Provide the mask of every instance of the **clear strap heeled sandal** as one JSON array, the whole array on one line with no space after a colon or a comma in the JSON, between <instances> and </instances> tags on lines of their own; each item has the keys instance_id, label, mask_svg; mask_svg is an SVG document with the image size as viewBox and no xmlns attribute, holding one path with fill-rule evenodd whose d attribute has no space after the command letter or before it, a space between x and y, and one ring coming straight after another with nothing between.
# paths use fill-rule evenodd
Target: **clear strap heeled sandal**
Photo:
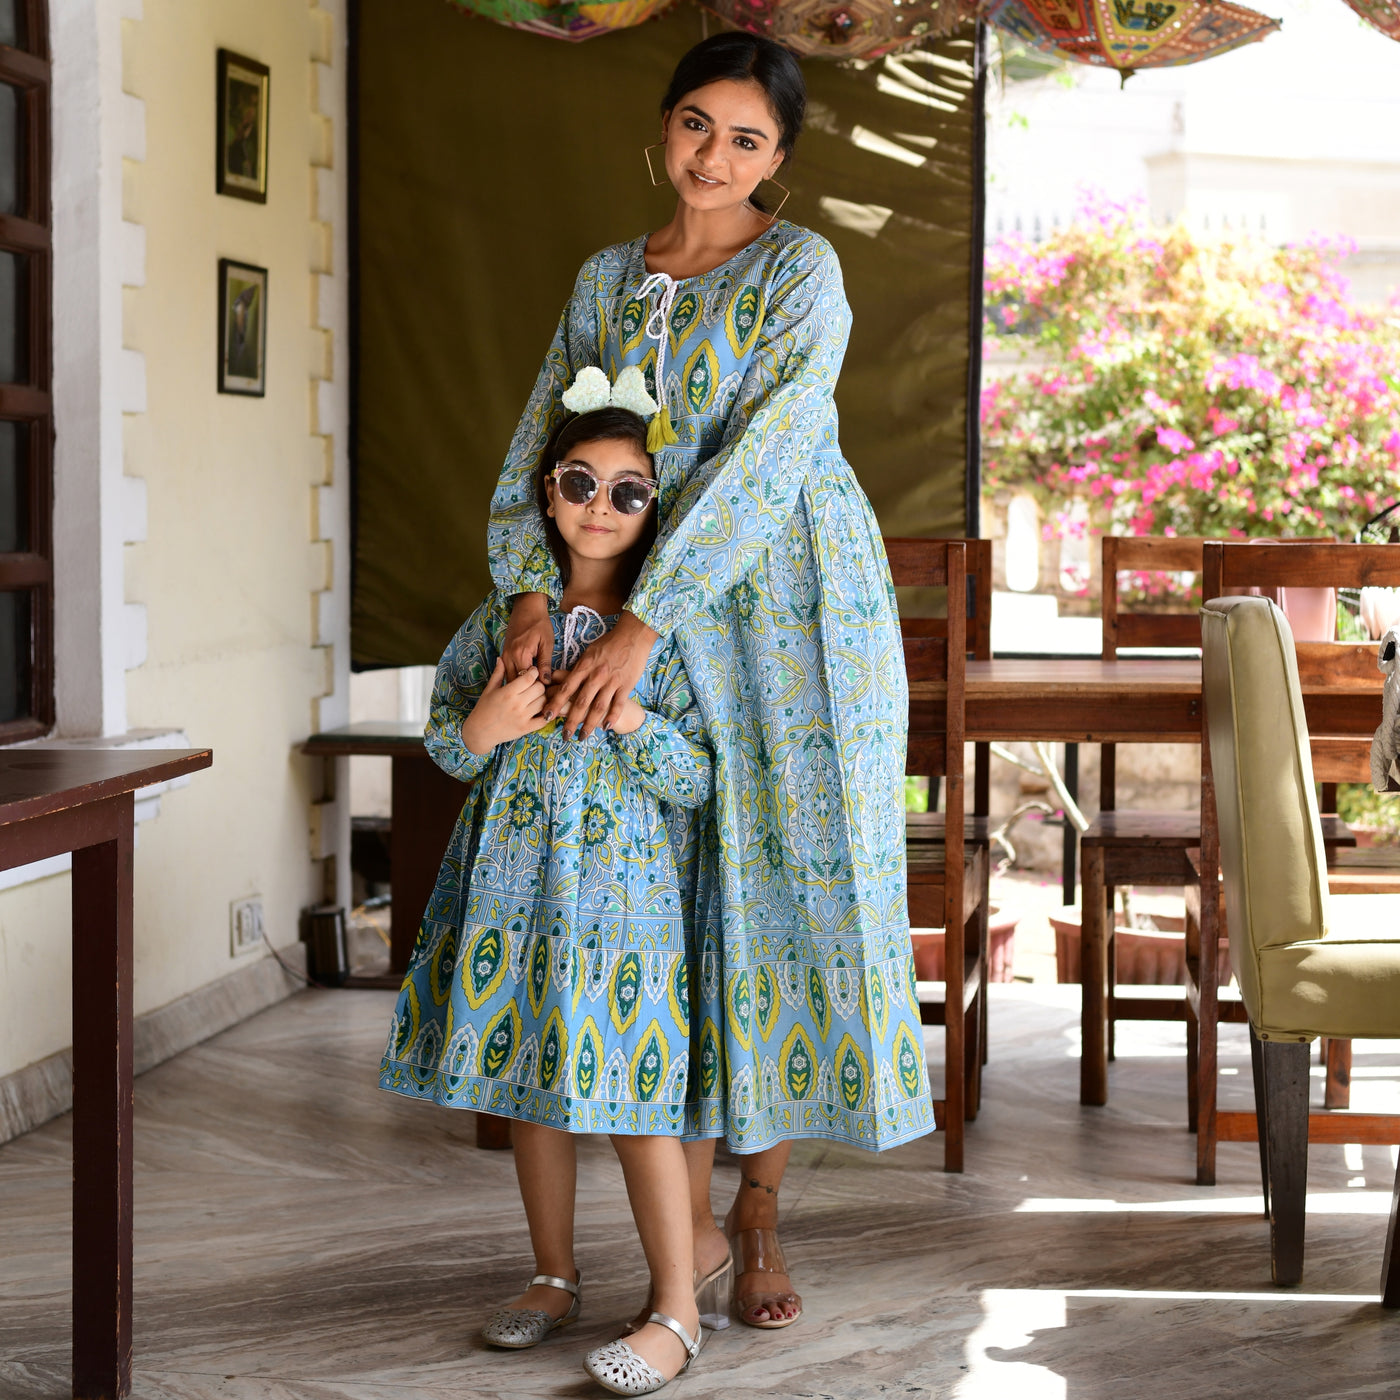
<instances>
[{"instance_id":1,"label":"clear strap heeled sandal","mask_svg":"<svg viewBox=\"0 0 1400 1400\"><path fill-rule=\"evenodd\" d=\"M614 1394L631 1396L648 1394L660 1390L676 1377L666 1376L634 1351L625 1340L616 1340L596 1349L585 1358L584 1368L595 1381ZM697 1338L693 1339L678 1320L653 1310L647 1320L667 1328L679 1338L686 1351L686 1360L675 1374L679 1376L685 1372L698 1354L704 1341L704 1327L699 1328Z\"/></svg>"},{"instance_id":2,"label":"clear strap heeled sandal","mask_svg":"<svg viewBox=\"0 0 1400 1400\"><path fill-rule=\"evenodd\" d=\"M741 1321L752 1327L770 1330L785 1328L799 1320L802 1315L801 1298L789 1287L785 1289L762 1290L736 1293L737 1310ZM738 1256L738 1273L740 1277L766 1274L787 1275L787 1266L776 1231L767 1227L736 1230L731 1237L731 1243ZM791 1316L774 1317L777 1308L796 1310ZM753 1315L760 1311L769 1315L760 1319Z\"/></svg>"},{"instance_id":3,"label":"clear strap heeled sandal","mask_svg":"<svg viewBox=\"0 0 1400 1400\"><path fill-rule=\"evenodd\" d=\"M580 1314L582 1275L580 1271L576 1281L571 1282L561 1277L540 1274L532 1278L529 1286L548 1286L570 1293L573 1299L570 1309L561 1317L556 1318L542 1309L503 1308L494 1313L482 1329L481 1339L492 1346L509 1349L526 1349L537 1345L553 1332L573 1322Z\"/></svg>"},{"instance_id":4,"label":"clear strap heeled sandal","mask_svg":"<svg viewBox=\"0 0 1400 1400\"><path fill-rule=\"evenodd\" d=\"M730 1313L733 1292L734 1270L732 1254L726 1253L724 1261L702 1279L697 1272L694 1276L694 1295L702 1327L716 1331L728 1328L731 1322ZM647 1323L652 1307L652 1294L649 1290L646 1304L641 1312L623 1327L618 1337L622 1339L634 1334Z\"/></svg>"}]
</instances>

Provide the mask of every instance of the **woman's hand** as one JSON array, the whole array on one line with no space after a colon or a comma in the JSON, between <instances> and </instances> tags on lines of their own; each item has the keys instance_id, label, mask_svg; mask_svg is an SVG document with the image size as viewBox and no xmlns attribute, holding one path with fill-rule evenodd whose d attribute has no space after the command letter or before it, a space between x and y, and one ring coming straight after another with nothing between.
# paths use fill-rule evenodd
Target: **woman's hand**
<instances>
[{"instance_id":1,"label":"woman's hand","mask_svg":"<svg viewBox=\"0 0 1400 1400\"><path fill-rule=\"evenodd\" d=\"M464 745L475 754L486 754L500 743L509 742L545 727L547 720L540 712L545 698L545 687L533 666L512 681L506 682L504 660L498 657L492 675L471 714L462 722L461 735Z\"/></svg>"},{"instance_id":2,"label":"woman's hand","mask_svg":"<svg viewBox=\"0 0 1400 1400\"><path fill-rule=\"evenodd\" d=\"M614 725L624 718L624 705L641 679L658 634L631 613L623 612L617 625L607 634L589 646L549 700L546 709L546 716L562 715L565 734L572 728L576 737L586 737L604 721Z\"/></svg>"},{"instance_id":3,"label":"woman's hand","mask_svg":"<svg viewBox=\"0 0 1400 1400\"><path fill-rule=\"evenodd\" d=\"M535 668L544 684L548 685L552 679L552 659L554 647L554 632L549 610L549 599L545 593L531 592L515 596L501 652L505 665L505 680L511 683L531 668Z\"/></svg>"}]
</instances>

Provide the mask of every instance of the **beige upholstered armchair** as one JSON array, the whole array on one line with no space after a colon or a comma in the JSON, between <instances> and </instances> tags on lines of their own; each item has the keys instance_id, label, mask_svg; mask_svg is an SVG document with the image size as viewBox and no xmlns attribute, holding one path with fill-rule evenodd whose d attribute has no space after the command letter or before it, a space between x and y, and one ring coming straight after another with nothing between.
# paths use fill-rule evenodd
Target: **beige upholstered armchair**
<instances>
[{"instance_id":1,"label":"beige upholstered armchair","mask_svg":"<svg viewBox=\"0 0 1400 1400\"><path fill-rule=\"evenodd\" d=\"M1231 958L1249 1019L1266 1213L1271 1221L1273 1279L1278 1284L1296 1284L1302 1277L1308 1134L1309 1042L1316 1038L1400 1038L1400 910L1393 926L1372 930L1340 926L1330 918L1326 889L1326 867L1292 634L1280 610L1265 598L1232 597L1209 600L1202 609L1203 678L1211 761L1214 770L1225 906ZM1394 1248L1397 1212L1393 1209L1383 1268L1382 1289L1386 1306L1400 1306L1400 1261Z\"/></svg>"}]
</instances>

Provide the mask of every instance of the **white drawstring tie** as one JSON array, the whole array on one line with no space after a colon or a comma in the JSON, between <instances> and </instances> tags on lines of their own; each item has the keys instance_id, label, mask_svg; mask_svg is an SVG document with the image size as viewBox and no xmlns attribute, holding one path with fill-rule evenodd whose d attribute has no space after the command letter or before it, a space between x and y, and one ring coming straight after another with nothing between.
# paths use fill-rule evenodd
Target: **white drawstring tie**
<instances>
[{"instance_id":1,"label":"white drawstring tie","mask_svg":"<svg viewBox=\"0 0 1400 1400\"><path fill-rule=\"evenodd\" d=\"M577 661L588 644L602 634L606 629L603 619L597 612L585 606L577 606L564 619L564 632L562 642L562 669L570 669ZM598 632L593 635L592 624L597 624Z\"/></svg>"},{"instance_id":2,"label":"white drawstring tie","mask_svg":"<svg viewBox=\"0 0 1400 1400\"><path fill-rule=\"evenodd\" d=\"M654 380L655 388L654 397L660 407L648 425L647 451L653 454L679 441L671 417L665 383L665 362L671 311L679 283L666 273L652 273L644 278L635 295L644 303L655 290L660 293L656 307L647 318L644 329L646 335L656 340L657 346Z\"/></svg>"}]
</instances>

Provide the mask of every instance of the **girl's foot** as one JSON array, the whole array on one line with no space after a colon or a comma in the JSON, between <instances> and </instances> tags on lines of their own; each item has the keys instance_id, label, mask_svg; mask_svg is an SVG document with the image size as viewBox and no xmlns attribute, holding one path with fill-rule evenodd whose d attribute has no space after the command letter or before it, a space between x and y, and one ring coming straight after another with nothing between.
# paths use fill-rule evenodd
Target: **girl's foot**
<instances>
[{"instance_id":1,"label":"girl's foot","mask_svg":"<svg viewBox=\"0 0 1400 1400\"><path fill-rule=\"evenodd\" d=\"M692 1303L681 1318L666 1316L666 1322L649 1321L627 1340L617 1340L597 1349L585 1358L584 1368L598 1382L613 1393L628 1395L649 1394L661 1389L689 1366L704 1342L697 1311ZM664 1315L657 1311L652 1317L659 1318Z\"/></svg>"},{"instance_id":2,"label":"girl's foot","mask_svg":"<svg viewBox=\"0 0 1400 1400\"><path fill-rule=\"evenodd\" d=\"M573 1305L577 1295L550 1284L543 1284L532 1281L531 1285L519 1296L506 1305L511 1310L535 1310L547 1313L554 1318L562 1317ZM539 1279L545 1275L536 1275Z\"/></svg>"},{"instance_id":3,"label":"girl's foot","mask_svg":"<svg viewBox=\"0 0 1400 1400\"><path fill-rule=\"evenodd\" d=\"M491 1345L509 1349L523 1349L535 1346L553 1332L575 1320L579 1314L581 1274L576 1272L576 1278L572 1285L565 1278L541 1274L532 1279L531 1284L519 1298L493 1314L482 1330L482 1339Z\"/></svg>"},{"instance_id":4,"label":"girl's foot","mask_svg":"<svg viewBox=\"0 0 1400 1400\"><path fill-rule=\"evenodd\" d=\"M698 1293L703 1282L713 1276L731 1257L730 1244L724 1232L712 1220L708 1227L698 1227L694 1236L695 1279ZM623 1327L618 1336L624 1338L631 1337L645 1325L654 1305L652 1292L649 1288L645 1303L637 1315ZM727 1311L722 1325L728 1326ZM707 1315L706 1326L713 1326Z\"/></svg>"},{"instance_id":5,"label":"girl's foot","mask_svg":"<svg viewBox=\"0 0 1400 1400\"><path fill-rule=\"evenodd\" d=\"M793 1291L776 1230L776 1208L750 1220L732 1209L726 1217L725 1229L734 1245L736 1274L734 1292L740 1320L750 1326L763 1329L783 1328L797 1321L802 1314L802 1299Z\"/></svg>"}]
</instances>

